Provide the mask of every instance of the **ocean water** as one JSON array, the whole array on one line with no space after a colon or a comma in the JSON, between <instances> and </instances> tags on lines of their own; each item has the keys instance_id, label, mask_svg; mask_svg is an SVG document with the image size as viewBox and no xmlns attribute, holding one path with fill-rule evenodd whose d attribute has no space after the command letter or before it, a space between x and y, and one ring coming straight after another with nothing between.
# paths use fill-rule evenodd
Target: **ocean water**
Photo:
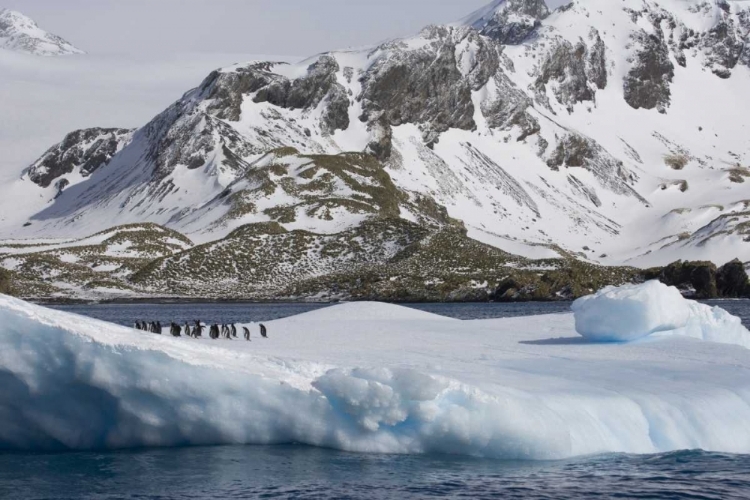
<instances>
[{"instance_id":1,"label":"ocean water","mask_svg":"<svg viewBox=\"0 0 750 500\"><path fill-rule=\"evenodd\" d=\"M25 500L60 499L160 499L248 498L373 499L433 498L573 499L631 498L666 499L747 499L750 492L750 457L689 451L647 456L612 455L554 462L510 462L439 456L404 456L356 454L298 446L245 446L128 451L103 453L28 454L0 454L0 498Z\"/></svg>"},{"instance_id":2,"label":"ocean water","mask_svg":"<svg viewBox=\"0 0 750 500\"><path fill-rule=\"evenodd\" d=\"M606 498L671 499L750 499L750 456L687 451L655 455L609 455L550 462L515 462L454 456L357 454L302 446L274 446L204 447L51 454L37 453L0 453L0 499L109 499L300 498L337 498L358 499L419 498L600 499ZM326 306L310 304L130 304L55 306L57 308L130 326L136 320L184 321L198 319L209 322L267 321ZM524 304L416 304L411 307L462 319L520 316L566 312L570 303L528 303ZM719 305L750 324L750 301L712 301L710 305Z\"/></svg>"},{"instance_id":3,"label":"ocean water","mask_svg":"<svg viewBox=\"0 0 750 500\"><path fill-rule=\"evenodd\" d=\"M274 320L329 306L328 304L293 303L184 303L150 304L132 303L130 304L102 304L54 305L50 307L107 321L126 326L132 326L136 320L147 321L161 321L164 325L174 321L182 325L187 321L201 320L206 323L243 323ZM526 302L522 303L422 303L401 305L441 315L464 320L516 317L570 312L570 302ZM742 318L745 325L750 327L750 300L713 300L704 302L713 306L719 306Z\"/></svg>"},{"instance_id":4,"label":"ocean water","mask_svg":"<svg viewBox=\"0 0 750 500\"><path fill-rule=\"evenodd\" d=\"M187 321L201 320L206 323L243 323L274 320L329 306L329 304L291 303L179 303L153 304L130 303L128 304L94 304L54 305L50 307L107 321L126 326L132 326L136 320L147 321L160 321L167 324L173 321L183 324ZM570 302L529 302L524 303L426 303L401 305L463 320L498 318L569 312Z\"/></svg>"}]
</instances>

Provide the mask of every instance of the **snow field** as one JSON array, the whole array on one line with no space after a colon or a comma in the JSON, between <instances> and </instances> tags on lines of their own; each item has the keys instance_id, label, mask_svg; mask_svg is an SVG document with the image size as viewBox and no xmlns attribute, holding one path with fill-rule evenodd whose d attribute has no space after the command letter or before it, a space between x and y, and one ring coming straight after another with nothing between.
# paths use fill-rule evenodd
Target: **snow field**
<instances>
[{"instance_id":1,"label":"snow field","mask_svg":"<svg viewBox=\"0 0 750 500\"><path fill-rule=\"evenodd\" d=\"M298 443L361 452L398 453L446 453L512 459L555 459L602 452L650 453L689 448L742 453L750 452L750 350L675 336L628 344L587 343L575 334L572 314L500 320L458 321L390 305L369 303L346 304L267 323L270 339L259 339L254 329L252 342L198 340L148 334L0 296L0 437L0 447L15 450L100 449L184 445Z\"/></svg>"}]
</instances>

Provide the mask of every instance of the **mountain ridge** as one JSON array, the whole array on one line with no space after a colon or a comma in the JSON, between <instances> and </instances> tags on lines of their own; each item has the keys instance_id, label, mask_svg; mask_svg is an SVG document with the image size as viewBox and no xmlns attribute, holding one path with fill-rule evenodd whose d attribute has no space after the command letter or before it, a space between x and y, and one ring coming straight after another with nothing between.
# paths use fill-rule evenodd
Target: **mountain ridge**
<instances>
[{"instance_id":1,"label":"mountain ridge","mask_svg":"<svg viewBox=\"0 0 750 500\"><path fill-rule=\"evenodd\" d=\"M85 54L85 52L77 48L69 42L58 36L42 30L32 19L19 12L4 8L0 8L0 48L39 56L55 56Z\"/></svg>"},{"instance_id":2,"label":"mountain ridge","mask_svg":"<svg viewBox=\"0 0 750 500\"><path fill-rule=\"evenodd\" d=\"M648 267L679 260L750 261L746 231L750 145L744 132L747 120L735 111L750 108L744 88L750 81L748 40L750 9L740 1L575 1L551 12L538 0L499 0L456 24L426 27L418 36L387 42L364 50L324 53L297 64L255 62L219 69L141 129L103 138L95 131L81 134L100 138L61 143L29 169L20 187L47 201L4 230L14 238L73 231L92 233L113 225L150 221L181 232L200 244L220 240L243 226L266 223L322 235L346 232L380 216L383 205L375 203L360 166L388 183L389 206L403 219L432 227L461 226L470 238L527 257L574 256L587 262ZM337 164L350 153L363 155L342 170ZM702 105L695 95L711 96L711 106ZM273 151L286 151L269 163Z\"/></svg>"}]
</instances>

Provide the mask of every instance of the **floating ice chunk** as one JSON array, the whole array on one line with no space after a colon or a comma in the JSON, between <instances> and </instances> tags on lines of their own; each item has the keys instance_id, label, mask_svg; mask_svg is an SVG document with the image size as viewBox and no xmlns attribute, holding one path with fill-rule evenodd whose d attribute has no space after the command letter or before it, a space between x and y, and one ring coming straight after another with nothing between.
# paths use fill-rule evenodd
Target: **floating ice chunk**
<instances>
[{"instance_id":1,"label":"floating ice chunk","mask_svg":"<svg viewBox=\"0 0 750 500\"><path fill-rule=\"evenodd\" d=\"M509 459L555 459L609 452L650 453L696 448L733 453L750 453L750 350L674 337L657 342L590 346L568 341L573 334L573 314L526 318L470 321L446 320L389 304L346 304L271 322L272 340L249 342L200 340L149 334L0 296L0 450L80 450L192 445L297 443L358 452L399 453L446 453ZM708 308L712 317L694 313L681 334L709 338L734 320ZM552 333L564 335L563 342L547 338Z\"/></svg>"},{"instance_id":2,"label":"floating ice chunk","mask_svg":"<svg viewBox=\"0 0 750 500\"><path fill-rule=\"evenodd\" d=\"M730 344L735 344L750 348L750 332L741 324L741 319L718 307L712 307L683 298L676 288L667 286L657 281L650 281L643 284L614 287L607 287L594 294L577 300L572 307L575 317L576 330L580 335L589 340L599 342L624 342L631 341L652 335L665 336L685 336L707 341Z\"/></svg>"},{"instance_id":3,"label":"floating ice chunk","mask_svg":"<svg viewBox=\"0 0 750 500\"><path fill-rule=\"evenodd\" d=\"M582 298L573 303L572 309L575 314L576 331L586 339L599 342L622 342L635 340L657 332L673 330L686 326L692 314L688 301L684 299L676 288L667 286L657 281L650 281L643 284L614 287L607 287L596 293Z\"/></svg>"},{"instance_id":4,"label":"floating ice chunk","mask_svg":"<svg viewBox=\"0 0 750 500\"><path fill-rule=\"evenodd\" d=\"M682 328L660 334L665 336L674 335L685 336L712 342L739 345L750 349L750 332L743 326L740 318L732 315L720 307L711 307L695 302L688 301L691 313L688 323Z\"/></svg>"}]
</instances>

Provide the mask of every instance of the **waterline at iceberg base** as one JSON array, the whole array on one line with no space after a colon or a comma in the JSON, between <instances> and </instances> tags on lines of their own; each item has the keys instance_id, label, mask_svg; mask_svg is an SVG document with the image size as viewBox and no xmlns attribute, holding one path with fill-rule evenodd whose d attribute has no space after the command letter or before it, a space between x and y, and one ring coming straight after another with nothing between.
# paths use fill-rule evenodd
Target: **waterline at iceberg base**
<instances>
[{"instance_id":1,"label":"waterline at iceberg base","mask_svg":"<svg viewBox=\"0 0 750 500\"><path fill-rule=\"evenodd\" d=\"M692 314L685 318L664 315L674 329L665 331L659 313L632 305L633 293L608 291L603 317L646 325L655 333L626 343L605 335L578 335L573 314L491 320L459 321L393 305L374 303L345 304L267 323L270 339L210 341L149 334L0 296L0 448L12 450L76 450L188 445L297 443L360 452L395 453L445 453L511 459L556 459L607 452L654 453L688 449L750 454L750 362L749 333L729 316ZM671 302L674 307L695 307L666 288L645 284L635 294L643 304ZM595 332L592 311L601 295L575 305L579 326ZM726 325L732 326L727 338L721 338ZM711 333L695 339L697 331Z\"/></svg>"}]
</instances>

